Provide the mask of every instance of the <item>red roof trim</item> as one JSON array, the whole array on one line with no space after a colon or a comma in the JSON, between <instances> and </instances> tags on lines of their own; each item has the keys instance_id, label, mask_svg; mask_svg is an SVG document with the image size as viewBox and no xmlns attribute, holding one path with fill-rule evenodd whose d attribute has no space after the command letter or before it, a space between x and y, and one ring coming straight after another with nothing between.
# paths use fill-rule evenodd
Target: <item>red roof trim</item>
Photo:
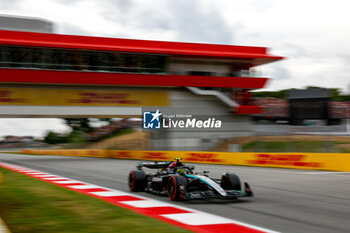
<instances>
[{"instance_id":1,"label":"red roof trim","mask_svg":"<svg viewBox=\"0 0 350 233\"><path fill-rule=\"evenodd\" d=\"M283 57L271 55L267 53L267 48L261 47L239 46L211 44L189 43L177 42L155 41L145 40L123 39L96 37L65 35L27 32L11 31L0 30L0 44L33 46L46 47L65 48L84 49L101 50L142 53L194 56L209 57L234 58L254 58L269 59L268 62L283 59Z\"/></svg>"},{"instance_id":2,"label":"red roof trim","mask_svg":"<svg viewBox=\"0 0 350 233\"><path fill-rule=\"evenodd\" d=\"M90 85L102 85L135 86L183 86L206 87L226 87L235 88L256 89L264 87L268 79L264 78L236 77L225 77L203 76L168 75L142 74L111 73L95 72L63 71L41 70L17 69L0 68L0 83L17 83L42 84L67 84Z\"/></svg>"}]
</instances>

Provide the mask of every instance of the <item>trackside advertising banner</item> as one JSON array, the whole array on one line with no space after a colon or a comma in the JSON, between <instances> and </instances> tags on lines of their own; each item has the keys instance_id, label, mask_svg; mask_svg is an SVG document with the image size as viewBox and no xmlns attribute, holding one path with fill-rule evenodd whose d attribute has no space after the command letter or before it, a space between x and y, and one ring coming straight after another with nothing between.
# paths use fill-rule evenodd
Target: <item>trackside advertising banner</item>
<instances>
[{"instance_id":1,"label":"trackside advertising banner","mask_svg":"<svg viewBox=\"0 0 350 233\"><path fill-rule=\"evenodd\" d=\"M126 159L163 161L170 161L177 157L182 157L184 162L215 164L252 166L285 168L300 169L323 170L340 171L345 171L350 172L350 154L342 153L240 153L218 152L177 151L134 151L112 150L24 150L20 153L30 154L49 155L85 156L94 157L102 157Z\"/></svg>"},{"instance_id":2,"label":"trackside advertising banner","mask_svg":"<svg viewBox=\"0 0 350 233\"><path fill-rule=\"evenodd\" d=\"M142 91L130 91L112 90L90 89L85 90L73 89L67 89L29 88L0 88L0 105L42 105L53 106L51 105L60 106L137 106L168 106L168 93L163 91L158 92Z\"/></svg>"}]
</instances>

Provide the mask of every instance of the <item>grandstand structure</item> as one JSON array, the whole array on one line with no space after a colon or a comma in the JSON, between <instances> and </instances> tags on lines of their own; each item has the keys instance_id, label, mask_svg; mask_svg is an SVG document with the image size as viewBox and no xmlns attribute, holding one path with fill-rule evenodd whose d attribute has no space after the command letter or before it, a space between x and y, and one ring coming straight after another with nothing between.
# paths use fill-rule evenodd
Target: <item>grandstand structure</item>
<instances>
[{"instance_id":1,"label":"grandstand structure","mask_svg":"<svg viewBox=\"0 0 350 233\"><path fill-rule=\"evenodd\" d=\"M261 113L261 107L255 105L251 99L249 91L264 87L269 78L257 76L253 71L254 67L281 60L282 57L269 54L267 48L260 47L190 43L140 40L64 35L56 34L0 30L0 117L137 117L142 115L142 107L151 107L155 108L166 107L175 112L182 111L192 115L220 117L228 123L220 130L204 132L179 132L175 129L165 129L152 132L153 138L166 141L157 140L160 146L154 145L155 148L171 147L176 148L185 145L181 139L187 138L187 144L198 145L214 138L240 136L248 134L250 125L249 115Z\"/></svg>"}]
</instances>

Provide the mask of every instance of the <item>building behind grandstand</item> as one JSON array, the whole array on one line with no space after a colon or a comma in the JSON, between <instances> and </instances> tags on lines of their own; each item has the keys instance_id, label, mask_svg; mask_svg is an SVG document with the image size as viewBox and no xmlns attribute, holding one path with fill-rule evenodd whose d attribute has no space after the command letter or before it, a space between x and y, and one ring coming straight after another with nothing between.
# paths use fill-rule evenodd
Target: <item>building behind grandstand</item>
<instances>
[{"instance_id":1,"label":"building behind grandstand","mask_svg":"<svg viewBox=\"0 0 350 233\"><path fill-rule=\"evenodd\" d=\"M54 27L53 23L47 20L38 18L30 17L15 16L5 15L0 15L0 30L8 30L19 31L34 32L49 33L53 33L54 31Z\"/></svg>"},{"instance_id":2,"label":"building behind grandstand","mask_svg":"<svg viewBox=\"0 0 350 233\"><path fill-rule=\"evenodd\" d=\"M310 88L312 89L298 90L291 90L287 91L286 99L281 99L269 97L263 98L254 98L254 103L257 105L262 107L262 112L253 116L254 120L257 121L263 121L262 120L274 122L282 122L293 125L303 125L316 123L323 125L336 125L344 123L345 119L350 118L350 101L338 101L332 100L331 90L323 88Z\"/></svg>"}]
</instances>

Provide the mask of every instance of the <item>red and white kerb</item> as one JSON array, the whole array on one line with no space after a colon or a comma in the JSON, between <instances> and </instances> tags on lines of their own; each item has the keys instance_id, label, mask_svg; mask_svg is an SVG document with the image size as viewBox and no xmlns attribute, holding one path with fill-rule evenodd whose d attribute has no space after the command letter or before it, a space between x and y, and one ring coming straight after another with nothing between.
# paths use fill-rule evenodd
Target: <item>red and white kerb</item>
<instances>
[{"instance_id":1,"label":"red and white kerb","mask_svg":"<svg viewBox=\"0 0 350 233\"><path fill-rule=\"evenodd\" d=\"M1 167L9 169L35 178L53 184L87 195L94 197L99 199L128 209L144 215L152 217L177 226L196 232L203 233L207 233L218 232L223 233L228 232L232 233L236 232L243 233L277 233L277 232L230 219L188 208L173 204L145 197L122 191L112 189L96 185L51 174L43 172L6 163L0 163Z\"/></svg>"}]
</instances>

